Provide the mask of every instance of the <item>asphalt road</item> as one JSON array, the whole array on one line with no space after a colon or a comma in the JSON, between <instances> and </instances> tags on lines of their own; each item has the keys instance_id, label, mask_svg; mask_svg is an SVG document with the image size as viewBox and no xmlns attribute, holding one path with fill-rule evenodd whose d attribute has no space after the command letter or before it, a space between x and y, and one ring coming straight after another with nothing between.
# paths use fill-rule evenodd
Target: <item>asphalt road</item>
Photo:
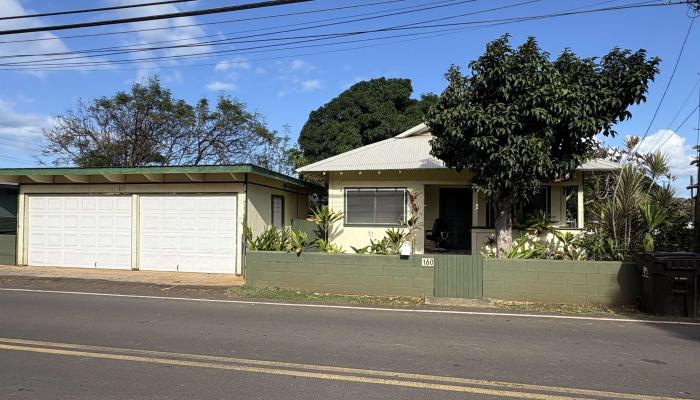
<instances>
[{"instance_id":1,"label":"asphalt road","mask_svg":"<svg viewBox=\"0 0 700 400\"><path fill-rule=\"evenodd\" d=\"M700 398L700 326L685 325L428 313L418 313L242 304L10 291L0 290L0 399L98 399L102 398L157 399L392 399L536 398L540 399L615 398L653 400L661 396L676 398Z\"/></svg>"}]
</instances>

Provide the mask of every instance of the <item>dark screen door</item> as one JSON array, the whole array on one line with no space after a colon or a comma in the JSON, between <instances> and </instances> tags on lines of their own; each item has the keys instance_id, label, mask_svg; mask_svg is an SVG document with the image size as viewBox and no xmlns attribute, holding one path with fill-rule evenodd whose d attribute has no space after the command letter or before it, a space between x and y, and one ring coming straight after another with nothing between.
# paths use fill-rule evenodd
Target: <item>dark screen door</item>
<instances>
[{"instance_id":1,"label":"dark screen door","mask_svg":"<svg viewBox=\"0 0 700 400\"><path fill-rule=\"evenodd\" d=\"M469 250L471 242L470 236L472 221L472 190L465 188L441 188L439 194L439 214L446 222L449 232L448 238L443 242L443 246L449 249L464 249Z\"/></svg>"}]
</instances>

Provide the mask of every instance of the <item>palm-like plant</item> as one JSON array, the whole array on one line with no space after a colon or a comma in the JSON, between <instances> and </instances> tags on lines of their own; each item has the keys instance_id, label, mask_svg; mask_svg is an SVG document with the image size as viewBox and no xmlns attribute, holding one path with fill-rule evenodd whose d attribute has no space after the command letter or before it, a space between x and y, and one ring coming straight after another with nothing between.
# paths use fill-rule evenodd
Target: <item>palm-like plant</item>
<instances>
[{"instance_id":1,"label":"palm-like plant","mask_svg":"<svg viewBox=\"0 0 700 400\"><path fill-rule=\"evenodd\" d=\"M343 218L343 213L334 211L326 205L324 205L314 209L309 219L317 225L315 232L319 240L329 244L335 232L334 224Z\"/></svg>"}]
</instances>

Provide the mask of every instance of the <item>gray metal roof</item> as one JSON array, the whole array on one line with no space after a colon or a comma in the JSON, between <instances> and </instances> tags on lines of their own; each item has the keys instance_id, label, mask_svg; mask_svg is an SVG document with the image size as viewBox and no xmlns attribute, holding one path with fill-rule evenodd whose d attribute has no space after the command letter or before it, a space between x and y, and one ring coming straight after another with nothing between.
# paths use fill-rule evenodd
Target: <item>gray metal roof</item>
<instances>
[{"instance_id":1,"label":"gray metal roof","mask_svg":"<svg viewBox=\"0 0 700 400\"><path fill-rule=\"evenodd\" d=\"M0 182L7 183L19 183L27 180L42 183L55 183L55 177L65 178L74 183L93 183L90 177L108 177L107 181L122 182L126 176L137 177L143 177L144 181L153 182L166 182L165 176L183 176L187 177L186 181L199 182L205 182L204 176L211 175L231 175L231 180L235 180L234 174L253 174L277 180L292 185L317 190L324 189L317 185L251 164L236 164L234 165L206 166L194 166L108 167L82 168L73 167L51 168L0 168Z\"/></svg>"},{"instance_id":2,"label":"gray metal roof","mask_svg":"<svg viewBox=\"0 0 700 400\"><path fill-rule=\"evenodd\" d=\"M432 138L428 127L423 123L392 138L361 147L299 168L297 172L301 174L307 173L341 171L403 170L420 169L442 169L447 168L443 162L430 154L431 147L429 142ZM587 162L576 169L580 171L610 171L619 169L620 165L614 162L602 159L596 159Z\"/></svg>"}]
</instances>

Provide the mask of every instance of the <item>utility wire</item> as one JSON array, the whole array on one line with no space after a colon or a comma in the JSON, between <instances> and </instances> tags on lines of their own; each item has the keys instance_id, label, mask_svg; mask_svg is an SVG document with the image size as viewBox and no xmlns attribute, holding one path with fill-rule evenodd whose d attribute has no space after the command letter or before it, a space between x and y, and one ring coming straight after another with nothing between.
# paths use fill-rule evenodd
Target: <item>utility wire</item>
<instances>
[{"instance_id":1,"label":"utility wire","mask_svg":"<svg viewBox=\"0 0 700 400\"><path fill-rule=\"evenodd\" d=\"M56 56L89 53L108 53L100 55L112 55L143 51L148 51L190 47L196 47L223 44L230 44L247 43L243 41L232 41L232 39L223 39L208 41L195 41L195 39L235 35L249 31L218 34L155 42L140 43L136 45L118 46L74 50L63 52L24 54L12 54L0 56L0 59L48 56ZM237 37L236 39L243 39L268 36L285 33L328 27L389 17L425 11L462 4L475 2L480 0L450 0L438 2L432 6L418 8L412 7L399 8L395 13L394 10L370 13L372 16L353 19L346 21L327 23L300 28L281 30L270 32ZM449 19L512 7L514 5L509 5L467 14L455 15L443 18ZM149 45L184 41L191 41L183 45L151 47L141 47ZM53 58L52 61L80 58L84 57L73 57L71 58ZM542 0L531 0L520 4L525 4ZM343 33L329 34L326 36L343 35ZM277 39L264 39L268 40L279 40ZM333 22L338 20L334 17ZM320 35L311 35L315 37Z\"/></svg>"},{"instance_id":2,"label":"utility wire","mask_svg":"<svg viewBox=\"0 0 700 400\"><path fill-rule=\"evenodd\" d=\"M101 26L158 20L176 18L197 16L224 13L277 6L315 1L316 0L271 0L267 1L252 3L247 3L238 5L195 10L172 13L117 19L105 20L58 25L4 30L0 31L0 35L8 35L73 29Z\"/></svg>"},{"instance_id":3,"label":"utility wire","mask_svg":"<svg viewBox=\"0 0 700 400\"><path fill-rule=\"evenodd\" d=\"M339 33L333 34L338 36L347 35L354 35L381 32L422 29L434 27L452 27L494 23L509 23L589 13L635 8L674 5L682 3L662 4L651 4L647 2L627 5L575 12L564 12L522 17L495 19L442 24L422 25L424 22L409 24L371 30ZM223 50L182 55L164 56L133 59L120 59L103 61L67 63L54 63L50 61L59 61L61 58L5 63L0 65L7 67L30 64L34 67L69 67L134 63L146 61L199 58L240 52L244 50L251 50L263 48L268 48L311 41L326 40L330 37L319 35L319 38L281 44L260 46L231 50ZM330 44L325 43L314 46L302 46L293 48L326 46ZM88 58L86 55L74 58ZM368 40L378 40L374 38ZM291 48L283 48L286 50Z\"/></svg>"},{"instance_id":4,"label":"utility wire","mask_svg":"<svg viewBox=\"0 0 700 400\"><path fill-rule=\"evenodd\" d=\"M86 34L61 36L57 36L10 40L0 41L1 44L32 42L54 40L60 40L115 35L156 31L183 28L232 23L275 18L335 11L349 9L360 8L386 4L409 1L411 0L386 0L384 1L378 1L367 3L350 5L346 6L287 13L253 17L228 20L186 24L151 28L115 31ZM446 0L449 1L457 1L455 0Z\"/></svg>"},{"instance_id":5,"label":"utility wire","mask_svg":"<svg viewBox=\"0 0 700 400\"><path fill-rule=\"evenodd\" d=\"M410 42L432 38L450 35L476 29L480 29L527 21L515 21L513 22L502 22L464 28L459 28L415 34L415 38L390 41L382 43L328 50L324 51L301 53L292 54L281 56L247 59L249 61L265 61L278 60L343 52L377 47ZM89 69L83 68L75 69L61 68L63 67L43 68L39 67L35 69L24 68L20 69L12 68L4 68L0 67L0 70L15 71L15 70L28 71L41 71L45 72L62 70L67 71L95 72L110 71L131 71L135 68L109 68ZM170 65L144 66L139 66L139 70L150 70L177 68L210 67L219 63L196 63L194 64ZM621 1L623 0L607 0L592 4L568 9L563 11L572 11ZM249 53L257 53L255 52L246 52Z\"/></svg>"},{"instance_id":6,"label":"utility wire","mask_svg":"<svg viewBox=\"0 0 700 400\"><path fill-rule=\"evenodd\" d=\"M0 17L0 20L10 20L30 18L52 16L76 14L118 10L154 6L172 4L196 1L194 0L167 0L165 1L161 1L146 3L140 3L106 7L85 9L69 10L32 14L9 16Z\"/></svg>"},{"instance_id":7,"label":"utility wire","mask_svg":"<svg viewBox=\"0 0 700 400\"><path fill-rule=\"evenodd\" d=\"M681 106L673 117L671 121L668 125L669 126L673 125L677 118L680 114L692 96L693 94L700 84L700 79L698 79L691 90L688 95L683 102Z\"/></svg>"},{"instance_id":8,"label":"utility wire","mask_svg":"<svg viewBox=\"0 0 700 400\"><path fill-rule=\"evenodd\" d=\"M658 147L651 150L647 153L652 153L658 150L664 146L674 135L677 132L682 128L685 124L695 113L697 111L700 109L700 104L694 108L675 130L671 131L667 138L661 143Z\"/></svg>"},{"instance_id":9,"label":"utility wire","mask_svg":"<svg viewBox=\"0 0 700 400\"><path fill-rule=\"evenodd\" d=\"M671 75L669 79L659 102L649 123L643 136L639 142L632 148L632 153L641 145L648 135L661 107L675 76L677 69L681 59L689 37L692 30L695 18L691 18L690 23L685 35L680 49L673 68Z\"/></svg>"}]
</instances>

